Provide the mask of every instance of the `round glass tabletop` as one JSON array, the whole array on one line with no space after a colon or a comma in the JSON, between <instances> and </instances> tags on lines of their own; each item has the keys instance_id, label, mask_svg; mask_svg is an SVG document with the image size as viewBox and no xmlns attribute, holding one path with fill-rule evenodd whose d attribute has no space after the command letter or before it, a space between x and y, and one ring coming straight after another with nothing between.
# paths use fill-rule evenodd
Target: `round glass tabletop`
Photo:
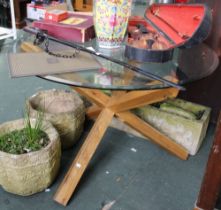
<instances>
[{"instance_id":1,"label":"round glass tabletop","mask_svg":"<svg viewBox=\"0 0 221 210\"><path fill-rule=\"evenodd\" d=\"M215 52L205 44L201 44L188 49L176 49L172 60L164 63L139 62L128 60L124 55L124 47L117 49L100 49L96 47L95 41L85 43L84 46L100 55L101 54L114 59L138 68L148 73L149 74L180 85L183 85L190 82L201 79L213 73L218 66L219 60ZM75 70L65 73L41 76L42 78L61 83L74 86L99 89L122 90L141 90L165 88L171 85L153 78L134 71L128 68L98 56L91 55L91 58L95 60L98 64L98 68L87 68L79 70ZM50 47L51 51L55 51L67 48L57 43L51 42ZM77 56L81 56L81 53ZM73 59L79 59L77 57Z\"/></svg>"},{"instance_id":2,"label":"round glass tabletop","mask_svg":"<svg viewBox=\"0 0 221 210\"><path fill-rule=\"evenodd\" d=\"M88 54L89 58L80 63L79 60L83 53L81 51L74 59L73 57L71 68L65 69L65 64L71 58L63 58L64 68L60 68L59 73L47 73L46 67L44 75L39 75L41 78L60 83L72 86L76 86L88 88L118 90L139 90L158 89L172 86L166 82L159 81L157 78L172 82L175 84L182 85L206 77L214 72L218 65L219 61L218 57L215 52L203 43L188 49L175 49L173 59L170 61L163 63L137 62L127 59L124 55L124 45L123 47L111 50L97 49L95 40L85 43L83 47L95 52L99 55L105 55L106 57L115 59L115 61L119 61L129 65L140 69L144 72L152 76L147 76L142 73L139 73L119 64L97 56ZM8 52L18 52L21 43L25 41L33 42L34 37L27 33L20 31L16 42L12 46L10 43L9 47L14 49L8 49ZM61 44L50 41L49 46L50 51L55 52L60 51L60 54L65 54L66 50L73 53L75 49ZM81 65L83 63L84 65L80 68L76 68L77 65Z\"/></svg>"}]
</instances>

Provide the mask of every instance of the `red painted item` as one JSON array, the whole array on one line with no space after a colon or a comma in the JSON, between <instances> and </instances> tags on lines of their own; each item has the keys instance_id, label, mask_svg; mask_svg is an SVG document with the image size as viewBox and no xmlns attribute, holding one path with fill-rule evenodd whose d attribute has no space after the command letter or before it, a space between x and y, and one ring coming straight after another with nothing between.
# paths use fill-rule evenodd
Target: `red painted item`
<instances>
[{"instance_id":1,"label":"red painted item","mask_svg":"<svg viewBox=\"0 0 221 210\"><path fill-rule=\"evenodd\" d=\"M173 50L176 47L190 47L199 43L203 41L208 35L210 31L211 25L211 15L209 9L205 5L201 4L154 4L145 11L144 18L142 17L134 16L129 19L129 24L128 28L129 34L128 43L126 46L125 56L131 59L142 61L165 62L172 58ZM152 49L151 46L158 46L158 50L156 47ZM150 45L150 40L152 40L152 44ZM151 38L147 36L151 34ZM143 47L141 46L143 41Z\"/></svg>"},{"instance_id":2,"label":"red painted item","mask_svg":"<svg viewBox=\"0 0 221 210\"><path fill-rule=\"evenodd\" d=\"M49 20L57 22L59 22L67 18L68 18L68 13L67 11L59 10L55 9L55 10L46 11L45 16L45 20Z\"/></svg>"},{"instance_id":3,"label":"red painted item","mask_svg":"<svg viewBox=\"0 0 221 210\"><path fill-rule=\"evenodd\" d=\"M175 3L188 3L188 0L176 0Z\"/></svg>"},{"instance_id":4,"label":"red painted item","mask_svg":"<svg viewBox=\"0 0 221 210\"><path fill-rule=\"evenodd\" d=\"M58 38L62 40L71 41L82 43L88 41L93 38L95 37L95 33L93 23L93 17L92 15L88 15L76 12L71 12L73 13L68 13L68 18L64 20L59 22L55 22L50 20L41 20L35 21L33 22L33 26L42 30L47 30L48 34L56 38Z\"/></svg>"}]
</instances>

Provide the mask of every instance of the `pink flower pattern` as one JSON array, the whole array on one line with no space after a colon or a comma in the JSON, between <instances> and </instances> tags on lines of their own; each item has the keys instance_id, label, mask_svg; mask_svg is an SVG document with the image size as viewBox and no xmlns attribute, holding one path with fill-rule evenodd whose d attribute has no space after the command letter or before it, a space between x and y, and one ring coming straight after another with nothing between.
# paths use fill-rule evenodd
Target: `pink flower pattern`
<instances>
[{"instance_id":1,"label":"pink flower pattern","mask_svg":"<svg viewBox=\"0 0 221 210\"><path fill-rule=\"evenodd\" d=\"M124 38L127 27L128 20L130 13L132 0L94 0L94 21L96 34L98 38L98 40L102 40L108 44L119 44Z\"/></svg>"}]
</instances>

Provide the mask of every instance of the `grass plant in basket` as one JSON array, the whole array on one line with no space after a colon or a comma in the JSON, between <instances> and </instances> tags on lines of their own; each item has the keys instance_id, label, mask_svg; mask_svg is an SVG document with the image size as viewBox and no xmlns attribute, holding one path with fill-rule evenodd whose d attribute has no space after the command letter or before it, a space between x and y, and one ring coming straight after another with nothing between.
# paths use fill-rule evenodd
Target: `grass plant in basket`
<instances>
[{"instance_id":1,"label":"grass plant in basket","mask_svg":"<svg viewBox=\"0 0 221 210\"><path fill-rule=\"evenodd\" d=\"M37 114L36 121L33 127L31 124L29 108L27 105L26 108L24 116L24 128L19 130L15 130L13 131L0 136L0 150L7 153L14 154L22 154L39 150L44 147L48 145L49 141L47 134L43 131L42 126L43 118L44 113L39 111Z\"/></svg>"},{"instance_id":2,"label":"grass plant in basket","mask_svg":"<svg viewBox=\"0 0 221 210\"><path fill-rule=\"evenodd\" d=\"M59 135L57 131L50 122L44 120L44 114L40 110L35 118L30 118L30 111L28 105L25 110L24 119L20 119L0 124L0 185L5 190L12 193L25 196L33 194L42 191L51 185L58 173L60 167L61 151L61 147Z\"/></svg>"}]
</instances>

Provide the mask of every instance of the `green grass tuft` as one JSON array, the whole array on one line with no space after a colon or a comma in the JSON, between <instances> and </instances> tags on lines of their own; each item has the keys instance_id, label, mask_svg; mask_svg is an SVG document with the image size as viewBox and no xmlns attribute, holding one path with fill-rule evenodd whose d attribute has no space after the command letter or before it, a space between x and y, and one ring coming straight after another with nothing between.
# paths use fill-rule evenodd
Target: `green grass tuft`
<instances>
[{"instance_id":1,"label":"green grass tuft","mask_svg":"<svg viewBox=\"0 0 221 210\"><path fill-rule=\"evenodd\" d=\"M31 124L30 109L28 105L26 105L24 116L24 128L20 130L15 130L11 132L9 132L1 136L0 137L0 150L8 153L15 154L22 154L30 152L39 150L44 147L48 145L49 141L49 139L46 133L42 130L42 126L44 115L44 113L40 111L37 112L36 122L34 127L31 126Z\"/></svg>"},{"instance_id":2,"label":"green grass tuft","mask_svg":"<svg viewBox=\"0 0 221 210\"><path fill-rule=\"evenodd\" d=\"M48 145L49 141L48 137L46 133L40 130L35 136L37 138L30 140L30 136L27 135L27 133L26 129L21 129L23 130L15 130L0 137L0 150L7 153L14 154L22 154L39 150L44 147ZM32 131L35 133L36 133L36 131Z\"/></svg>"}]
</instances>

